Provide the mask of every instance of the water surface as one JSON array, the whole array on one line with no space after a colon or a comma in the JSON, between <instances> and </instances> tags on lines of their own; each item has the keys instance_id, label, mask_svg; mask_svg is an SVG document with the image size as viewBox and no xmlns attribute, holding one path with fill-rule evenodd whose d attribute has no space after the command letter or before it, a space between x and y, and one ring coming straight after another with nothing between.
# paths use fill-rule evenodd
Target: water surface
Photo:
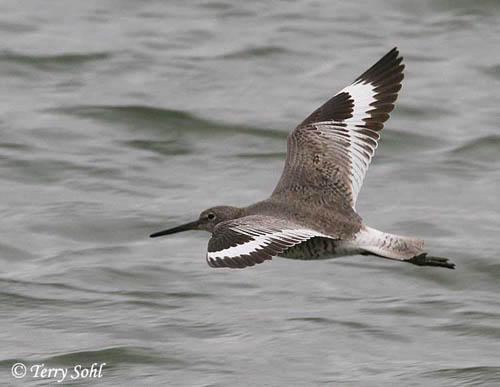
<instances>
[{"instance_id":1,"label":"water surface","mask_svg":"<svg viewBox=\"0 0 500 387\"><path fill-rule=\"evenodd\" d=\"M54 385L54 379L12 378L11 367L15 362L61 367L106 362L102 379L73 381L74 385L269 386L402 386L496 386L500 384L500 240L500 127L500 4L496 1L408 1L336 2L307 1L254 2L218 1L28 2L0 1L0 74L2 81L0 96L0 303L0 379L3 385ZM361 192L357 208L368 224L385 231L424 237L429 251L455 260L457 271L419 267L363 256L313 263L279 259L242 271L210 269L204 262L208 233L184 233L160 240L146 238L151 232L194 219L205 208L219 204L245 205L269 196L283 168L287 133L308 114L397 44L407 64L403 88Z\"/></svg>"}]
</instances>

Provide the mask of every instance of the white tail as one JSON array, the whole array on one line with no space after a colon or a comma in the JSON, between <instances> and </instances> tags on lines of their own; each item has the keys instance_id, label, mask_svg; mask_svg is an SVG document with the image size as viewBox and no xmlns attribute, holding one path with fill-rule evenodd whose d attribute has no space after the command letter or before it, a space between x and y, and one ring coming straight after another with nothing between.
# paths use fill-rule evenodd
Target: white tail
<instances>
[{"instance_id":1,"label":"white tail","mask_svg":"<svg viewBox=\"0 0 500 387\"><path fill-rule=\"evenodd\" d=\"M418 238L406 237L382 232L372 228L365 226L356 234L354 242L356 246L366 251L383 257L400 260L407 260L423 253L424 240Z\"/></svg>"}]
</instances>

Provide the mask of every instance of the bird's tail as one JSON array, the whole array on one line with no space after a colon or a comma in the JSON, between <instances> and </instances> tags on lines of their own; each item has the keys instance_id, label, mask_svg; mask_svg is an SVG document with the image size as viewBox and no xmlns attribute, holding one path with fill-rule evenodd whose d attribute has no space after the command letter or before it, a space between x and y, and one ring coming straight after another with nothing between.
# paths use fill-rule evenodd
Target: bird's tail
<instances>
[{"instance_id":1,"label":"bird's tail","mask_svg":"<svg viewBox=\"0 0 500 387\"><path fill-rule=\"evenodd\" d=\"M391 234L379 231L370 227L365 226L357 233L355 241L358 247L370 253L391 259L402 260L408 260L421 254L424 253L423 246L425 242L421 239Z\"/></svg>"},{"instance_id":2,"label":"bird's tail","mask_svg":"<svg viewBox=\"0 0 500 387\"><path fill-rule=\"evenodd\" d=\"M372 254L384 258L403 261L422 266L438 266L452 269L456 266L446 258L426 256L427 254L423 249L424 241L421 239L396 235L382 232L372 228L365 226L357 233L353 244L364 252L364 254Z\"/></svg>"}]
</instances>

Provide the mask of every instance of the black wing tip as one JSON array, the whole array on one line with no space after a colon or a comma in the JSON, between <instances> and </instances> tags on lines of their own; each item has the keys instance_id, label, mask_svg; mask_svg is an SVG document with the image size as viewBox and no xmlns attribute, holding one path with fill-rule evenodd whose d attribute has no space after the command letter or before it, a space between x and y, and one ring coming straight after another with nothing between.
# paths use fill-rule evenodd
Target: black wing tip
<instances>
[{"instance_id":1,"label":"black wing tip","mask_svg":"<svg viewBox=\"0 0 500 387\"><path fill-rule=\"evenodd\" d=\"M403 58L400 54L400 52L397 46L395 46L380 59L379 62L382 61L396 61L400 63L403 59Z\"/></svg>"},{"instance_id":2,"label":"black wing tip","mask_svg":"<svg viewBox=\"0 0 500 387\"><path fill-rule=\"evenodd\" d=\"M393 55L396 57L398 57L400 53L399 52L399 48L396 46L395 46L384 56Z\"/></svg>"},{"instance_id":3,"label":"black wing tip","mask_svg":"<svg viewBox=\"0 0 500 387\"><path fill-rule=\"evenodd\" d=\"M354 80L354 83L360 82L364 82L373 84L377 100L373 107L377 107L384 103L384 109L391 111L393 107L399 91L401 87L401 83L404 77L403 72L405 66L401 63L403 59L400 55L397 47L394 47L372 66L360 76ZM303 127L316 122L329 121L343 121L348 118L352 117L354 102L350 94L346 92L339 92L314 111L297 126ZM376 124L372 124L367 127L377 131L382 129L384 125ZM380 122L384 122L389 118L379 117ZM380 113L378 110L372 113ZM392 98L392 101L387 100Z\"/></svg>"},{"instance_id":4,"label":"black wing tip","mask_svg":"<svg viewBox=\"0 0 500 387\"><path fill-rule=\"evenodd\" d=\"M396 77L395 83L400 83L404 76L403 71L406 65L402 64L403 59L397 47L395 47L388 52L372 66L355 80L355 82L362 81L373 83L375 85L388 78ZM397 74L401 74L401 76L397 76Z\"/></svg>"}]
</instances>

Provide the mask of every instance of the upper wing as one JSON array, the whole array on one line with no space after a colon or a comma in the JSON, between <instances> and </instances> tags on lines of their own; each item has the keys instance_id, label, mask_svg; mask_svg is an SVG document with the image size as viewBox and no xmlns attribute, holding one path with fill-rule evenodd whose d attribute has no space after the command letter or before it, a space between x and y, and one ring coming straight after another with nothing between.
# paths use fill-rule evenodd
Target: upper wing
<instances>
[{"instance_id":1,"label":"upper wing","mask_svg":"<svg viewBox=\"0 0 500 387\"><path fill-rule=\"evenodd\" d=\"M274 256L284 252L286 249L316 236L328 237L328 236L313 230L300 226L288 221L268 216L254 215L219 223L215 228L212 236L208 243L207 262L211 267L218 267L241 268L254 265L270 259Z\"/></svg>"},{"instance_id":2,"label":"upper wing","mask_svg":"<svg viewBox=\"0 0 500 387\"><path fill-rule=\"evenodd\" d=\"M284 170L273 195L291 191L296 192L306 192L312 189L320 192L324 200L345 200L354 208L365 175L381 136L377 133L383 129L383 123L389 119L389 114L393 109L403 77L404 66L398 50L394 48L350 85L345 88L306 118L288 137L287 157Z\"/></svg>"}]
</instances>

